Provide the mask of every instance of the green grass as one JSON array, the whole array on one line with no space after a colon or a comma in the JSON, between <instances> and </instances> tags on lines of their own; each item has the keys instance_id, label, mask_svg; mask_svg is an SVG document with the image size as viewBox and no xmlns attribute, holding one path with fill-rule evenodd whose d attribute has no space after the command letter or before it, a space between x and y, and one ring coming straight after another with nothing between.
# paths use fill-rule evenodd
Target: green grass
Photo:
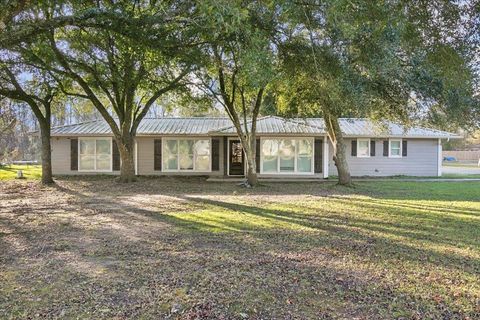
<instances>
[{"instance_id":1,"label":"green grass","mask_svg":"<svg viewBox=\"0 0 480 320\"><path fill-rule=\"evenodd\" d=\"M445 173L440 177L436 177L439 178L446 178L451 179L449 178L458 179L476 179L480 178L480 174L463 174L449 173Z\"/></svg>"},{"instance_id":2,"label":"green grass","mask_svg":"<svg viewBox=\"0 0 480 320\"><path fill-rule=\"evenodd\" d=\"M39 314L46 317L73 318L79 316L100 318L242 319L244 314L253 319L476 319L480 313L480 182L418 182L387 180L357 182L354 188L343 188L331 183L279 183L263 184L253 189L243 189L231 183L208 183L199 178L141 178L134 184L118 184L111 178L77 178L58 179L56 187L21 188L28 183L14 181L0 193L3 213L0 234L0 261L4 261L0 275L0 318L29 318Z\"/></svg>"},{"instance_id":3,"label":"green grass","mask_svg":"<svg viewBox=\"0 0 480 320\"><path fill-rule=\"evenodd\" d=\"M474 168L478 168L478 162L443 162L442 166L457 167Z\"/></svg>"},{"instance_id":4,"label":"green grass","mask_svg":"<svg viewBox=\"0 0 480 320\"><path fill-rule=\"evenodd\" d=\"M18 169L19 170L23 170L23 174L26 179L40 179L41 177L41 166L39 165L8 165L6 166L0 166L0 180L11 180L16 178Z\"/></svg>"},{"instance_id":5,"label":"green grass","mask_svg":"<svg viewBox=\"0 0 480 320\"><path fill-rule=\"evenodd\" d=\"M480 183L449 183L381 182L358 182L353 192L336 187L330 197L310 199L304 197L287 201L279 199L258 204L252 201L232 198L225 200L193 200L203 204L202 208L168 215L167 220L197 236L204 234L225 234L224 240L247 237L260 243L267 243L266 251L282 251L305 260L303 266L313 272L326 272L330 276L351 279L346 288L334 289L336 283L325 284L324 291L338 290L330 304L334 310L339 301L352 299L360 304L372 304L364 307L368 317L395 318L400 317L413 318L418 315L422 318L441 318L447 315L479 315L480 310L475 303L480 297L480 284L478 275L480 271ZM316 269L310 252L317 252L334 260L333 265L322 260ZM308 292L308 287L295 293L313 305L315 296ZM250 303L255 303L257 292L251 291L244 299ZM301 278L304 273L297 270L296 276ZM333 317L344 317L340 312Z\"/></svg>"}]
</instances>

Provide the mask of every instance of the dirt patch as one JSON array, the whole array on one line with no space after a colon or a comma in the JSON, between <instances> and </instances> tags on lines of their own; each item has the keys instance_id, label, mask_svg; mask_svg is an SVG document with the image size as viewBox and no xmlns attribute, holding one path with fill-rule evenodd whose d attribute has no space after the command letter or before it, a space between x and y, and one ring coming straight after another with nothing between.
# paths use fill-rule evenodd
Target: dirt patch
<instances>
[{"instance_id":1,"label":"dirt patch","mask_svg":"<svg viewBox=\"0 0 480 320\"><path fill-rule=\"evenodd\" d=\"M460 285L457 298L448 284L452 279L472 280L479 262L474 259L476 253L455 262L425 260L422 270L437 278L438 288L426 283L416 269L416 257L422 257L422 251L378 236L372 225L379 228L390 221L377 221L365 228L351 209L363 210L360 204L345 205L338 200L363 199L362 190L345 190L329 184L280 184L264 185L254 189L244 189L229 183L208 183L200 178L143 178L132 184L118 184L110 178L63 178L53 187L42 187L33 182L18 181L4 182L0 187L0 318L98 318L245 319L328 319L337 318L378 319L402 317L463 317L475 315L478 311L478 286ZM420 288L419 294L411 286Z\"/></svg>"}]
</instances>

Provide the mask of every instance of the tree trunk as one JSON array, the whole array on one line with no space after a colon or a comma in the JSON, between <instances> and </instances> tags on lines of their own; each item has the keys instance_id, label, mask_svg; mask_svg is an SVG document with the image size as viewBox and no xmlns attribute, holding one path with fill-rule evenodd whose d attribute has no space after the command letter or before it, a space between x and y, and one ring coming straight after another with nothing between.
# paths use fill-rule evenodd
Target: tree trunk
<instances>
[{"instance_id":1,"label":"tree trunk","mask_svg":"<svg viewBox=\"0 0 480 320\"><path fill-rule=\"evenodd\" d=\"M119 181L125 183L134 182L136 179L135 173L134 152L134 145L132 136L125 138L116 138L118 148L121 160L121 164Z\"/></svg>"},{"instance_id":2,"label":"tree trunk","mask_svg":"<svg viewBox=\"0 0 480 320\"><path fill-rule=\"evenodd\" d=\"M248 156L246 151L247 165L246 184L251 187L252 187L256 186L258 182L256 170L255 151L255 149L253 149L253 153L252 155L252 151L248 152L251 156Z\"/></svg>"},{"instance_id":3,"label":"tree trunk","mask_svg":"<svg viewBox=\"0 0 480 320\"><path fill-rule=\"evenodd\" d=\"M348 186L352 184L349 169L348 163L346 159L346 147L343 138L337 139L336 144L336 151L333 159L337 168L338 174L338 180L339 178L338 184Z\"/></svg>"},{"instance_id":4,"label":"tree trunk","mask_svg":"<svg viewBox=\"0 0 480 320\"><path fill-rule=\"evenodd\" d=\"M40 123L41 145L42 172L41 183L44 184L50 184L54 183L52 176L51 153L51 145L50 126L44 123L44 124Z\"/></svg>"},{"instance_id":5,"label":"tree trunk","mask_svg":"<svg viewBox=\"0 0 480 320\"><path fill-rule=\"evenodd\" d=\"M258 182L257 178L256 167L256 142L255 137L250 134L245 140L241 139L245 155L247 167L245 186L252 187L256 186Z\"/></svg>"},{"instance_id":6,"label":"tree trunk","mask_svg":"<svg viewBox=\"0 0 480 320\"><path fill-rule=\"evenodd\" d=\"M338 174L338 184L347 186L351 186L352 183L348 163L346 157L346 147L338 120L338 117L330 115L325 115L325 121L329 136L333 146L334 150L334 154L333 159L337 168Z\"/></svg>"}]
</instances>

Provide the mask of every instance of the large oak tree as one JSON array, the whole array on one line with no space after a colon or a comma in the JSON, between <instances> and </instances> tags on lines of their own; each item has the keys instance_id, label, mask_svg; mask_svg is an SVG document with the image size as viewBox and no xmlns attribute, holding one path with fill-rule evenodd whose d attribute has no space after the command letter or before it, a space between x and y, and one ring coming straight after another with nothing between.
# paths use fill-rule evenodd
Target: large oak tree
<instances>
[{"instance_id":1,"label":"large oak tree","mask_svg":"<svg viewBox=\"0 0 480 320\"><path fill-rule=\"evenodd\" d=\"M108 28L104 27L105 21L99 20L98 26L94 22L87 25L50 28L46 34L48 49L46 53L55 62L44 61L41 55L37 54L37 65L61 77L69 77L74 83L76 90L68 92L73 96L90 100L111 128L120 153L121 161L120 181L129 182L135 180L134 159L134 140L139 124L157 100L163 95L181 86L181 80L190 70L189 62L180 58L190 43L185 43L185 24L178 16L179 12L185 13L173 3L154 4L122 2L99 1L95 3L81 4L72 2L68 6L64 4L47 10L44 14L53 19L57 16L86 11L99 10L113 12L124 17L120 19L113 17ZM129 18L144 20L144 25L140 21L135 36L126 31L121 22Z\"/></svg>"},{"instance_id":2,"label":"large oak tree","mask_svg":"<svg viewBox=\"0 0 480 320\"><path fill-rule=\"evenodd\" d=\"M284 1L281 8L284 21L281 45L281 55L286 77L280 84L279 103L282 112L299 116L320 115L324 117L327 132L334 149L334 159L339 175L339 184L351 184L343 137L338 118L344 116L370 117L375 120L384 119L397 120L408 126L421 118L442 118L458 124L471 125L478 121L477 103L473 97L473 78L468 63L472 56L466 48L468 33L461 30L470 28L469 24L459 25L470 11L459 4L441 1L425 2L403 1L394 2L374 1L347 1L341 0L324 2L306 0L301 2L293 1Z\"/></svg>"},{"instance_id":3,"label":"large oak tree","mask_svg":"<svg viewBox=\"0 0 480 320\"><path fill-rule=\"evenodd\" d=\"M275 78L276 70L276 60L273 40L276 22L274 6L267 2L253 2L213 0L200 3L196 6L196 13L203 27L199 29L202 41L200 47L201 53L198 57L198 62L200 66L195 74L193 81L214 103L222 107L231 120L242 145L246 159L247 172L245 185L250 186L257 184L256 141L256 126L264 95L268 92L271 81Z\"/></svg>"},{"instance_id":4,"label":"large oak tree","mask_svg":"<svg viewBox=\"0 0 480 320\"><path fill-rule=\"evenodd\" d=\"M53 184L51 158L51 143L50 139L52 107L56 100L63 99L63 96L58 88L58 83L46 73L39 73L23 64L12 64L3 62L0 66L0 95L13 101L25 103L30 107L39 124L41 143L41 149L42 171L41 182L44 184ZM29 78L25 78L25 73L30 69Z\"/></svg>"}]
</instances>

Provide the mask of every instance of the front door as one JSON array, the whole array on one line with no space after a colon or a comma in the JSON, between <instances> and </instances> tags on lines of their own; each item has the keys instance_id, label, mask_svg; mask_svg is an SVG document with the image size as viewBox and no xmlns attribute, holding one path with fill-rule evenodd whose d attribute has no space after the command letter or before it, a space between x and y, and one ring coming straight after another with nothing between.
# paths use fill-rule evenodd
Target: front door
<instances>
[{"instance_id":1,"label":"front door","mask_svg":"<svg viewBox=\"0 0 480 320\"><path fill-rule=\"evenodd\" d=\"M240 141L238 140L229 140L229 175L244 175L244 154L242 146Z\"/></svg>"}]
</instances>

